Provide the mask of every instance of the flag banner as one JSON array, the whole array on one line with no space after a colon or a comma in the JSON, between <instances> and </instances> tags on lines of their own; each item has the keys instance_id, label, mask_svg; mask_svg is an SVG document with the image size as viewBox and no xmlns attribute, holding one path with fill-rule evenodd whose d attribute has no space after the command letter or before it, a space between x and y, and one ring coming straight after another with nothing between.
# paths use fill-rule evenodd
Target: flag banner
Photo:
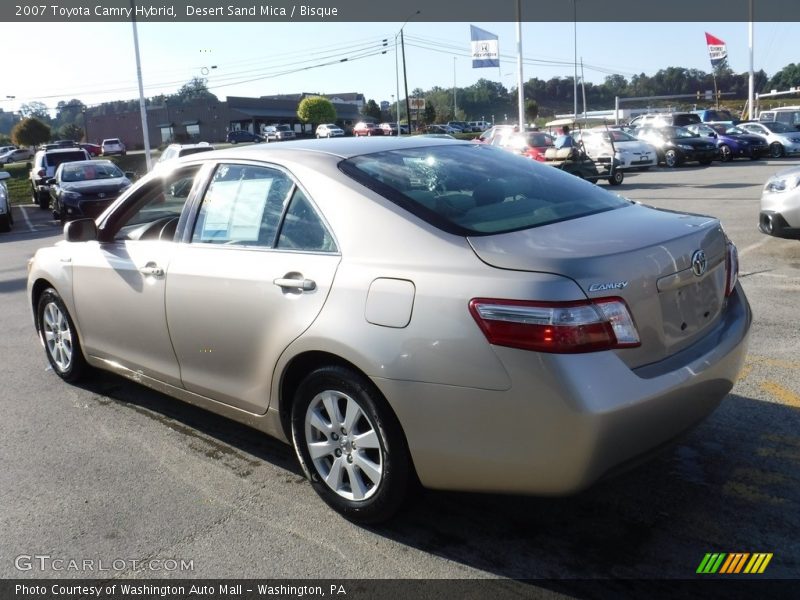
<instances>
[{"instance_id":1,"label":"flag banner","mask_svg":"<svg viewBox=\"0 0 800 600\"><path fill-rule=\"evenodd\" d=\"M717 66L727 58L727 50L725 42L706 32L705 34L712 68Z\"/></svg>"},{"instance_id":2,"label":"flag banner","mask_svg":"<svg viewBox=\"0 0 800 600\"><path fill-rule=\"evenodd\" d=\"M499 47L498 36L477 27L470 25L472 58L472 68L499 67Z\"/></svg>"}]
</instances>

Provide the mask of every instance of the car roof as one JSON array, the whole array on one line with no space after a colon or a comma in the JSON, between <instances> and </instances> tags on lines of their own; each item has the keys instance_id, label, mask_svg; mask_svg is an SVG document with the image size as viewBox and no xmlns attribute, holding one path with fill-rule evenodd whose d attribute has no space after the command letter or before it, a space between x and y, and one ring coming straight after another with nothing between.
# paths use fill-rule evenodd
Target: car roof
<instances>
[{"instance_id":1,"label":"car roof","mask_svg":"<svg viewBox=\"0 0 800 600\"><path fill-rule=\"evenodd\" d=\"M388 151L423 147L458 144L472 146L476 146L469 141L413 136L402 137L390 136L379 136L372 138L333 138L324 140L312 139L305 139L268 145L264 144L217 150L213 152L205 152L197 159L210 159L216 157L247 158L255 160L268 160L269 155L284 155L298 153L314 153L331 155L343 159L347 159L356 156Z\"/></svg>"},{"instance_id":2,"label":"car roof","mask_svg":"<svg viewBox=\"0 0 800 600\"><path fill-rule=\"evenodd\" d=\"M73 147L65 147L61 146L63 147L51 148L38 151L40 152L50 154L68 153L81 152L86 152L84 149L77 146Z\"/></svg>"}]
</instances>

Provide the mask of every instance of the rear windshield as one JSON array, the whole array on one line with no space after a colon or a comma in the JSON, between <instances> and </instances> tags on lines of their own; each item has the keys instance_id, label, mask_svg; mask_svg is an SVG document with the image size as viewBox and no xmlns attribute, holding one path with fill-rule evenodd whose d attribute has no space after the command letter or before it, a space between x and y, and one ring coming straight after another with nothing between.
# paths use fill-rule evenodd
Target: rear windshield
<instances>
[{"instance_id":1,"label":"rear windshield","mask_svg":"<svg viewBox=\"0 0 800 600\"><path fill-rule=\"evenodd\" d=\"M548 165L544 165L495 147L477 144L445 144L433 146L389 151L353 157L340 163L341 170L359 182L442 230L459 235L490 235L535 227L628 206L628 201Z\"/></svg>"},{"instance_id":2,"label":"rear windshield","mask_svg":"<svg viewBox=\"0 0 800 600\"><path fill-rule=\"evenodd\" d=\"M84 149L79 151L71 152L63 152L47 153L47 164L50 166L57 166L65 162L80 161L87 160Z\"/></svg>"},{"instance_id":3,"label":"rear windshield","mask_svg":"<svg viewBox=\"0 0 800 600\"><path fill-rule=\"evenodd\" d=\"M179 156L182 157L202 152L211 151L215 149L211 146L199 146L201 147L187 148L181 148L179 151Z\"/></svg>"}]
</instances>

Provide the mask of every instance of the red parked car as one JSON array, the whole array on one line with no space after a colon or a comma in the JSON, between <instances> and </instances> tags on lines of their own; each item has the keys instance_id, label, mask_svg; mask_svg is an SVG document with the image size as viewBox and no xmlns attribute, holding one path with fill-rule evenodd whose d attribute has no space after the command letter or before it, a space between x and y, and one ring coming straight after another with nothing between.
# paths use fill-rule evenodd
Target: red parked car
<instances>
[{"instance_id":1,"label":"red parked car","mask_svg":"<svg viewBox=\"0 0 800 600\"><path fill-rule=\"evenodd\" d=\"M516 127L501 126L493 128L480 137L482 138L486 135L483 142L526 156L541 162L545 161L545 151L550 147L554 146L555 139L549 134L538 131L527 131L523 133L518 132Z\"/></svg>"},{"instance_id":2,"label":"red parked car","mask_svg":"<svg viewBox=\"0 0 800 600\"><path fill-rule=\"evenodd\" d=\"M359 122L354 126L353 131L353 135L357 137L360 136L371 136L384 135L384 131L380 127L374 123L368 122Z\"/></svg>"},{"instance_id":3,"label":"red parked car","mask_svg":"<svg viewBox=\"0 0 800 600\"><path fill-rule=\"evenodd\" d=\"M79 146L84 149L92 156L100 156L102 151L101 146L96 144L90 143L80 143Z\"/></svg>"}]
</instances>

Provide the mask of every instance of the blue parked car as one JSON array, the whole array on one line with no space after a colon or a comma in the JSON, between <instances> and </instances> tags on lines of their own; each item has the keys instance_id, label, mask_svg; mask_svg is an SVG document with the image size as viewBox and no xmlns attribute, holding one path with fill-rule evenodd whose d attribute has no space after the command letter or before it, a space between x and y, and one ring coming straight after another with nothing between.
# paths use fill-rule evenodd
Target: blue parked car
<instances>
[{"instance_id":1,"label":"blue parked car","mask_svg":"<svg viewBox=\"0 0 800 600\"><path fill-rule=\"evenodd\" d=\"M690 131L702 137L710 137L715 139L721 161L726 162L731 161L735 158L748 158L752 160L756 160L767 155L769 148L765 139L760 136L752 134L738 127L719 123L705 123L687 127Z\"/></svg>"},{"instance_id":2,"label":"blue parked car","mask_svg":"<svg viewBox=\"0 0 800 600\"><path fill-rule=\"evenodd\" d=\"M719 123L726 123L732 125L736 124L739 120L734 118L730 111L723 109L699 109L691 112L700 116L702 123L708 123L712 122Z\"/></svg>"}]
</instances>

